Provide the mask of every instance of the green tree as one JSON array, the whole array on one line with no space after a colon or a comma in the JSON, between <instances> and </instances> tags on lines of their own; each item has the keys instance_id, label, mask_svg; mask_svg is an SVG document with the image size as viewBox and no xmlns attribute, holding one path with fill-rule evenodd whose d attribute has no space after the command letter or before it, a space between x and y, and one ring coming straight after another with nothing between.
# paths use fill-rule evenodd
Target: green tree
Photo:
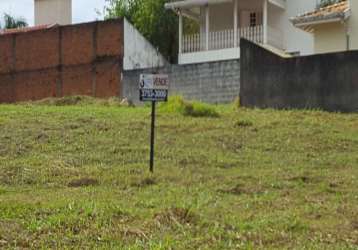
<instances>
[{"instance_id":1,"label":"green tree","mask_svg":"<svg viewBox=\"0 0 358 250\"><path fill-rule=\"evenodd\" d=\"M177 60L178 44L178 17L171 11L165 9L164 4L170 0L105 0L109 3L105 9L105 18L108 19L118 17L125 17L161 52L170 62L174 62Z\"/></svg>"},{"instance_id":2,"label":"green tree","mask_svg":"<svg viewBox=\"0 0 358 250\"><path fill-rule=\"evenodd\" d=\"M0 24L0 30L1 28L8 29L19 28L23 27L27 27L28 25L25 19L23 18L17 18L13 17L10 15L5 13L3 16L3 24L4 22L3 28Z\"/></svg>"}]
</instances>

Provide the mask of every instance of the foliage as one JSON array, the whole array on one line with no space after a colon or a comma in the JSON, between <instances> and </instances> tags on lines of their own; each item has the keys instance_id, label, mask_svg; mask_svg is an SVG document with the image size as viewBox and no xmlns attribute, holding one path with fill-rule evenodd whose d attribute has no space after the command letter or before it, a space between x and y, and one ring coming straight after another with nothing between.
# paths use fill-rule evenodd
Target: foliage
<instances>
[{"instance_id":1,"label":"foliage","mask_svg":"<svg viewBox=\"0 0 358 250\"><path fill-rule=\"evenodd\" d=\"M236 108L240 108L241 104L240 103L240 97L239 97L235 98L235 99L233 103L234 107Z\"/></svg>"},{"instance_id":2,"label":"foliage","mask_svg":"<svg viewBox=\"0 0 358 250\"><path fill-rule=\"evenodd\" d=\"M4 23L3 28L6 29L12 29L16 28L27 27L28 25L25 19L20 17L21 18L16 18L10 15L5 13L3 16L3 21ZM0 29L2 28L0 24Z\"/></svg>"},{"instance_id":3,"label":"foliage","mask_svg":"<svg viewBox=\"0 0 358 250\"><path fill-rule=\"evenodd\" d=\"M168 101L169 102L161 104L161 110L164 111L174 113L179 113L185 116L200 117L218 117L219 115L214 106L196 101L189 101L185 100L180 96L171 96Z\"/></svg>"},{"instance_id":4,"label":"foliage","mask_svg":"<svg viewBox=\"0 0 358 250\"><path fill-rule=\"evenodd\" d=\"M158 110L156 133L155 171L153 175L148 173L150 107L127 108L98 105L55 106L51 105L0 105L0 249L219 249L357 249L358 207L358 114L339 114L315 111L297 110L282 111L251 109L233 109L231 105L222 106L222 111L217 119L197 118Z\"/></svg>"},{"instance_id":5,"label":"foliage","mask_svg":"<svg viewBox=\"0 0 358 250\"><path fill-rule=\"evenodd\" d=\"M105 0L109 3L105 10L105 18L125 17L159 50L171 63L176 62L178 51L178 18L173 11L167 10L164 8L164 4L170 0ZM190 20L186 20L184 30L190 33L191 32L198 29L198 25Z\"/></svg>"}]
</instances>

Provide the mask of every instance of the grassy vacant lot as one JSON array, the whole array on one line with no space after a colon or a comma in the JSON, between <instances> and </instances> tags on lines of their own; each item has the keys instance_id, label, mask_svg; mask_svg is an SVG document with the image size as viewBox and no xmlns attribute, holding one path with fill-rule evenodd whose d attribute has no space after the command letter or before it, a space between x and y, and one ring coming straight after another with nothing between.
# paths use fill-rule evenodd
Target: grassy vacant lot
<instances>
[{"instance_id":1,"label":"grassy vacant lot","mask_svg":"<svg viewBox=\"0 0 358 250\"><path fill-rule=\"evenodd\" d=\"M84 105L57 106L56 103L45 102L41 104L0 105L0 249L28 248L39 249L55 248L62 249L94 248L99 249L358 249L358 114L339 114L314 111L284 111L239 109L231 105L215 107L220 117L188 117L170 108L159 108L157 125L156 163L154 176L148 173L150 107L132 108L120 107L110 102Z\"/></svg>"}]
</instances>

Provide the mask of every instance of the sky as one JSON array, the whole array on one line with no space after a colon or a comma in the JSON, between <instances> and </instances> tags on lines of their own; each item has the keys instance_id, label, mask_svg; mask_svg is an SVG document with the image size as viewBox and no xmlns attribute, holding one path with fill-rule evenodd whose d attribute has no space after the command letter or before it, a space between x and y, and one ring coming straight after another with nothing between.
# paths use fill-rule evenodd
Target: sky
<instances>
[{"instance_id":1,"label":"sky","mask_svg":"<svg viewBox=\"0 0 358 250\"><path fill-rule=\"evenodd\" d=\"M73 18L73 23L77 23L91 21L103 18L97 14L96 10L102 11L105 5L105 0L72 0L73 4L73 8L72 12ZM34 8L33 4L34 0L0 0L0 15L2 16L4 12L16 17L21 17L25 18L29 25L34 25Z\"/></svg>"}]
</instances>

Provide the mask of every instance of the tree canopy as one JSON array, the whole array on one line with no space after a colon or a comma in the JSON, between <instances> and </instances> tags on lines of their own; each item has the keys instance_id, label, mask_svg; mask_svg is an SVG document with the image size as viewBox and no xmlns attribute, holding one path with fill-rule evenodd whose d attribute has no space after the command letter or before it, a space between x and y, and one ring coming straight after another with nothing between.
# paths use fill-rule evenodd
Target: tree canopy
<instances>
[{"instance_id":1,"label":"tree canopy","mask_svg":"<svg viewBox=\"0 0 358 250\"><path fill-rule=\"evenodd\" d=\"M178 44L178 19L174 12L164 9L164 4L170 0L106 0L108 4L105 10L105 18L108 19L118 17L126 17L157 49L171 62L175 62L177 58Z\"/></svg>"},{"instance_id":2,"label":"tree canopy","mask_svg":"<svg viewBox=\"0 0 358 250\"><path fill-rule=\"evenodd\" d=\"M25 19L20 17L21 18L16 18L10 15L5 13L3 16L3 25L2 27L0 23L0 29L8 29L19 28L28 26L28 25Z\"/></svg>"}]
</instances>

